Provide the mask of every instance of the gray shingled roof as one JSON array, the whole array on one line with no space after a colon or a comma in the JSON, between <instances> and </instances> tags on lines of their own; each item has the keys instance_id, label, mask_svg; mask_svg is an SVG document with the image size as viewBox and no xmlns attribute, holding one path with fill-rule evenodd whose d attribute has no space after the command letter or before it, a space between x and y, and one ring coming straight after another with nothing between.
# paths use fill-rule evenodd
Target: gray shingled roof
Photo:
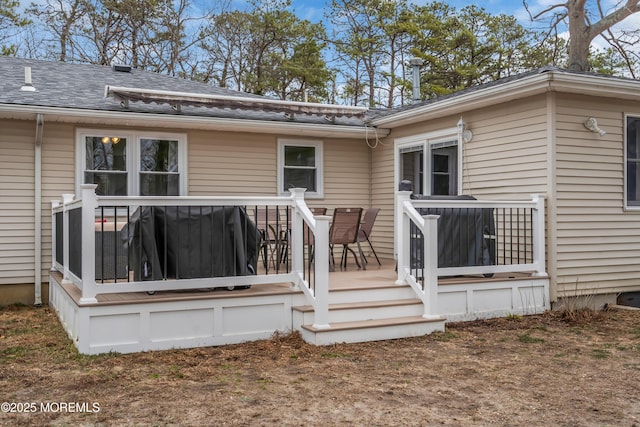
<instances>
[{"instance_id":1,"label":"gray shingled roof","mask_svg":"<svg viewBox=\"0 0 640 427\"><path fill-rule=\"evenodd\" d=\"M129 72L115 71L112 67L88 64L68 63L5 57L0 56L0 104L11 104L23 106L32 106L53 107L86 110L138 112L174 115L274 121L292 121L280 113L274 112L224 108L186 107L177 112L169 105L152 103L130 102L127 108L123 109L118 101L110 97L105 97L105 86L113 86L201 94L205 94L264 99L264 97L212 86L202 83L141 70L134 69ZM294 121L304 123L330 124L324 117L296 113ZM24 85L25 67L31 67L32 82L36 92L26 92L19 89ZM338 117L334 124L344 125L363 126L363 120L356 118Z\"/></svg>"},{"instance_id":2,"label":"gray shingled roof","mask_svg":"<svg viewBox=\"0 0 640 427\"><path fill-rule=\"evenodd\" d=\"M488 91L495 87L507 84L514 81L523 80L530 77L547 73L557 73L566 75L599 77L616 81L639 82L630 78L606 75L590 72L577 71L559 68L554 66L546 66L496 80L430 99L391 109L372 109L368 111L367 117L370 121L379 118L385 117L441 102L445 100L454 99L458 97L475 92Z\"/></svg>"},{"instance_id":3,"label":"gray shingled roof","mask_svg":"<svg viewBox=\"0 0 640 427\"><path fill-rule=\"evenodd\" d=\"M288 122L292 120L277 112L242 108L211 108L186 106L176 111L166 104L130 102L127 108L123 109L118 101L112 97L105 97L105 86L113 86L201 94L222 95L261 100L266 98L202 83L140 70L125 72L115 71L112 67L95 65L23 59L0 56L0 104L12 104L26 106L37 106L106 111L120 111L189 116ZM473 92L482 91L517 80L548 72L588 75L596 74L577 72L551 67L543 67L537 69L501 79L443 96L392 109L371 109L367 112L365 120L355 117L336 117L333 123L337 125L360 126L373 119L389 116L464 95ZM317 115L296 114L294 122L331 125L324 117ZM32 79L36 92L24 92L19 90L24 83L24 70L26 66L31 67ZM609 77L613 79L627 80L617 77Z\"/></svg>"}]
</instances>

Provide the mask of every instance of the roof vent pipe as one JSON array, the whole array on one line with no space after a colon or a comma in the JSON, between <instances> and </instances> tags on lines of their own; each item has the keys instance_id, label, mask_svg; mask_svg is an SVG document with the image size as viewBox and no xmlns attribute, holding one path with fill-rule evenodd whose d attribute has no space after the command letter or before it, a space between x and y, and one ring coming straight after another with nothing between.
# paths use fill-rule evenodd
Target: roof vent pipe
<instances>
[{"instance_id":1,"label":"roof vent pipe","mask_svg":"<svg viewBox=\"0 0 640 427\"><path fill-rule=\"evenodd\" d=\"M420 58L413 58L408 61L412 68L412 82L413 94L412 101L416 102L421 100L420 87L420 68L425 62Z\"/></svg>"},{"instance_id":2,"label":"roof vent pipe","mask_svg":"<svg viewBox=\"0 0 640 427\"><path fill-rule=\"evenodd\" d=\"M19 89L22 91L36 91L35 87L32 85L31 72L31 67L25 66L24 73L25 77L24 81L24 85Z\"/></svg>"}]
</instances>

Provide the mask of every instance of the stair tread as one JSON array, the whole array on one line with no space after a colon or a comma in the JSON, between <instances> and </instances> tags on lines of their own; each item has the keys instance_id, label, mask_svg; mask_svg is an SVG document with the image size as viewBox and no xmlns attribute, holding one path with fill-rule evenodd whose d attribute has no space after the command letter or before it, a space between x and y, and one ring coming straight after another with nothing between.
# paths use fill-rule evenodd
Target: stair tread
<instances>
[{"instance_id":1,"label":"stair tread","mask_svg":"<svg viewBox=\"0 0 640 427\"><path fill-rule=\"evenodd\" d=\"M325 332L332 332L352 329L371 328L383 326L397 326L402 325L423 323L444 322L446 318L443 316L439 316L431 318L425 318L421 316L410 316L406 317L400 317L354 321L329 323L330 328L318 328L311 325L302 325L301 327L309 331L318 333Z\"/></svg>"},{"instance_id":2,"label":"stair tread","mask_svg":"<svg viewBox=\"0 0 640 427\"><path fill-rule=\"evenodd\" d=\"M329 310L341 310L357 308L373 308L397 306L405 305L422 304L421 300L416 298L411 298L407 299L388 300L380 301L369 301L353 303L335 303L329 305ZM302 312L313 312L313 306L309 305L303 305L301 306L295 306L291 309Z\"/></svg>"}]
</instances>

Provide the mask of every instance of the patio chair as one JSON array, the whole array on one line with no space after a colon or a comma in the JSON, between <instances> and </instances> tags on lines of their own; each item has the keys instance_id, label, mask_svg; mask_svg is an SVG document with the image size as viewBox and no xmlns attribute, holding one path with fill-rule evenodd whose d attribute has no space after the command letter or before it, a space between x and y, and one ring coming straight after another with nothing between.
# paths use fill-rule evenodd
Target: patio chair
<instances>
[{"instance_id":1,"label":"patio chair","mask_svg":"<svg viewBox=\"0 0 640 427\"><path fill-rule=\"evenodd\" d=\"M280 217L280 209L273 207L257 207L255 213L255 219L256 227L261 237L261 241L259 247L259 251L262 257L264 269L268 272L270 263L277 269L277 263L280 259L280 251L283 244L282 231L283 223Z\"/></svg>"},{"instance_id":2,"label":"patio chair","mask_svg":"<svg viewBox=\"0 0 640 427\"><path fill-rule=\"evenodd\" d=\"M370 240L370 237L375 220L381 208L369 208L365 210L362 224L360 226L358 236L358 242L368 242L372 252L374 255L379 265L382 265L374 249ZM365 256L364 261L368 262Z\"/></svg>"},{"instance_id":3,"label":"patio chair","mask_svg":"<svg viewBox=\"0 0 640 427\"><path fill-rule=\"evenodd\" d=\"M280 258L281 262L286 262L288 259L288 248L291 230L291 218L287 218L287 229L285 233L283 233L283 238L281 244L281 254ZM303 237L304 245L308 247L309 260L312 261L314 253L314 235L310 231L306 223L303 226ZM327 207L308 207L314 216L321 215L325 215L327 211Z\"/></svg>"},{"instance_id":4,"label":"patio chair","mask_svg":"<svg viewBox=\"0 0 640 427\"><path fill-rule=\"evenodd\" d=\"M362 212L362 208L336 208L334 210L332 223L330 231L330 249L331 253L330 260L330 270L334 272L335 268L334 254L333 251L335 245L342 245L341 263L341 267L346 268L347 264L348 252L353 254L358 268L366 269L363 253L358 238L359 229ZM359 255L361 263L358 260L358 256L353 249L348 246L351 244L357 244Z\"/></svg>"}]
</instances>

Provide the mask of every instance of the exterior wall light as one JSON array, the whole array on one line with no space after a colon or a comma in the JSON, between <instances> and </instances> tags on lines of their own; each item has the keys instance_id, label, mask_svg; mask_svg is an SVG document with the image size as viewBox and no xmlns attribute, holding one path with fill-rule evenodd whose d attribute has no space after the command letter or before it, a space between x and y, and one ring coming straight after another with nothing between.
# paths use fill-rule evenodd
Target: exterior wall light
<instances>
[{"instance_id":1,"label":"exterior wall light","mask_svg":"<svg viewBox=\"0 0 640 427\"><path fill-rule=\"evenodd\" d=\"M604 136L607 132L598 127L597 119L593 118L588 118L584 123L585 128L594 133L598 133L600 137Z\"/></svg>"},{"instance_id":2,"label":"exterior wall light","mask_svg":"<svg viewBox=\"0 0 640 427\"><path fill-rule=\"evenodd\" d=\"M467 128L466 124L461 117L457 124L458 131L460 136L464 142L469 142L472 140L473 136L472 132L468 129Z\"/></svg>"}]
</instances>

